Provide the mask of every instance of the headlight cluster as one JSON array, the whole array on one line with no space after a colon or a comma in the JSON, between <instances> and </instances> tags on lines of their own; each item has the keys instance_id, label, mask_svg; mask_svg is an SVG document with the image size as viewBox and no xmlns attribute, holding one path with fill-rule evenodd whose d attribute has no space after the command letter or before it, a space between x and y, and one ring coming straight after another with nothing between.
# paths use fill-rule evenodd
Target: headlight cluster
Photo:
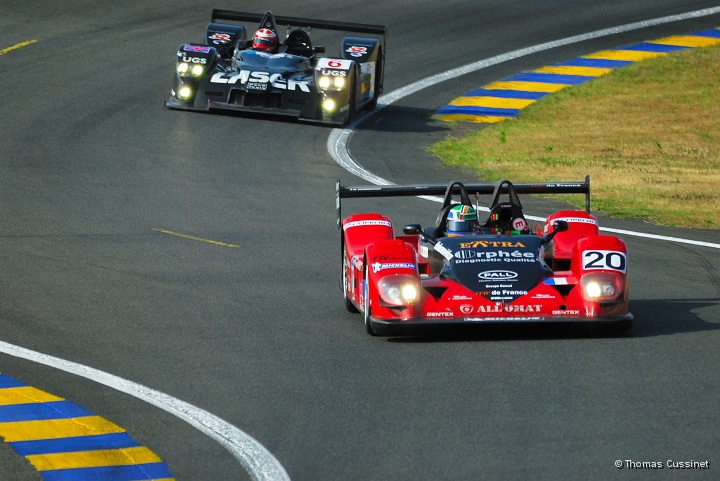
<instances>
[{"instance_id":1,"label":"headlight cluster","mask_svg":"<svg viewBox=\"0 0 720 481\"><path fill-rule=\"evenodd\" d=\"M205 66L198 64L190 64L186 62L179 62L176 68L177 74L181 76L186 76L199 77L203 75L205 71Z\"/></svg>"},{"instance_id":2,"label":"headlight cluster","mask_svg":"<svg viewBox=\"0 0 720 481\"><path fill-rule=\"evenodd\" d=\"M339 76L331 76L323 75L318 78L318 86L323 90L330 90L332 89L337 90L341 90L345 88L346 82L345 77Z\"/></svg>"},{"instance_id":3,"label":"headlight cluster","mask_svg":"<svg viewBox=\"0 0 720 481\"><path fill-rule=\"evenodd\" d=\"M409 305L418 301L420 297L420 288L418 279L414 276L406 275L399 275L395 276L388 276L381 279L378 283L378 291L380 296L383 301L390 305L403 306Z\"/></svg>"},{"instance_id":4,"label":"headlight cluster","mask_svg":"<svg viewBox=\"0 0 720 481\"><path fill-rule=\"evenodd\" d=\"M623 277L618 273L592 273L584 275L581 279L581 283L583 291L583 296L587 301L606 302L615 300L623 293Z\"/></svg>"}]
</instances>

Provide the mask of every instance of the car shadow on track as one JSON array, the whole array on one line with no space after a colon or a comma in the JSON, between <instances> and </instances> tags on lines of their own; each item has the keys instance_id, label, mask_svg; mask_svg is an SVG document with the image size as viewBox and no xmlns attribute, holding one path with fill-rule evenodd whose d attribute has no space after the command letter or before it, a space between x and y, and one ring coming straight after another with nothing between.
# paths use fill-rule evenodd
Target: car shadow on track
<instances>
[{"instance_id":1,"label":"car shadow on track","mask_svg":"<svg viewBox=\"0 0 720 481\"><path fill-rule=\"evenodd\" d=\"M631 300L630 309L635 317L634 326L628 334L634 337L650 337L685 333L720 330L720 303L720 298L703 298L705 299L641 300ZM715 323L709 320L715 318Z\"/></svg>"},{"instance_id":2,"label":"car shadow on track","mask_svg":"<svg viewBox=\"0 0 720 481\"><path fill-rule=\"evenodd\" d=\"M419 133L424 134L438 132L453 132L456 128L452 124L431 119L435 111L426 109L395 105L389 105L374 112L370 117L359 124L358 129L365 131L394 132L398 132L406 134L411 133ZM473 130L478 130L480 124L471 124Z\"/></svg>"},{"instance_id":3,"label":"car shadow on track","mask_svg":"<svg viewBox=\"0 0 720 481\"><path fill-rule=\"evenodd\" d=\"M576 323L565 323L525 324L521 323L505 324L476 324L464 326L433 327L417 332L415 336L386 338L388 342L413 343L495 341L540 340L582 339L591 338L640 338L662 336L684 333L720 330L720 322L709 322L710 315L703 315L702 309L720 309L720 298L705 299L663 300L637 300L631 302L631 310L635 317L632 327L626 331L619 331L612 326L605 325Z\"/></svg>"}]
</instances>

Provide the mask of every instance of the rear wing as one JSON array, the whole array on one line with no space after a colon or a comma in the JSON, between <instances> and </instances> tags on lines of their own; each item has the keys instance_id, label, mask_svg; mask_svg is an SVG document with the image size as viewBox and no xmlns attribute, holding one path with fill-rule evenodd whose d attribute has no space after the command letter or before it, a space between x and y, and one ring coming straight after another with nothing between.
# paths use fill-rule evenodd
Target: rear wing
<instances>
[{"instance_id":1,"label":"rear wing","mask_svg":"<svg viewBox=\"0 0 720 481\"><path fill-rule=\"evenodd\" d=\"M342 222L341 213L341 199L347 198L386 197L444 195L450 184L428 184L379 186L375 185L351 186L342 186L339 180L336 184L336 198L337 224L339 228ZM590 214L590 177L586 176L585 181L557 182L516 183L512 184L516 193L521 194L585 194L585 211ZM507 184L499 183L481 183L463 184L468 194L491 195L495 193L497 188L501 193L508 193ZM453 185L453 194L459 195L461 191L459 185Z\"/></svg>"},{"instance_id":2,"label":"rear wing","mask_svg":"<svg viewBox=\"0 0 720 481\"><path fill-rule=\"evenodd\" d=\"M389 28L387 26L356 23L340 22L294 17L278 16L274 16L275 22L280 25L284 25L298 27L315 28L328 30L343 31L378 35L382 35L385 44ZM212 14L211 23L220 20L240 22L253 22L257 23L263 20L265 14L259 14L233 11L229 10L213 9Z\"/></svg>"}]
</instances>

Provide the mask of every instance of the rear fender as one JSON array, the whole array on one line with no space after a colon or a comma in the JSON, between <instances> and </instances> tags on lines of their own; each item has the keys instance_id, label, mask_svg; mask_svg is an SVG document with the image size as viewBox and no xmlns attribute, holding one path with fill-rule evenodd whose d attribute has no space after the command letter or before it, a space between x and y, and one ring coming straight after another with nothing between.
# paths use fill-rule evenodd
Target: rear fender
<instances>
[{"instance_id":1,"label":"rear fender","mask_svg":"<svg viewBox=\"0 0 720 481\"><path fill-rule=\"evenodd\" d=\"M394 238L392 223L388 217L373 213L371 214L359 214L353 215L343 220L341 227L343 232L343 244L349 256L358 255L362 255L367 245L376 241L392 239Z\"/></svg>"},{"instance_id":2,"label":"rear fender","mask_svg":"<svg viewBox=\"0 0 720 481\"><path fill-rule=\"evenodd\" d=\"M359 70L361 81L359 98L361 102L377 98L382 91L382 53L380 40L372 38L344 37L341 48L341 56L346 59L350 59L359 64Z\"/></svg>"},{"instance_id":3,"label":"rear fender","mask_svg":"<svg viewBox=\"0 0 720 481\"><path fill-rule=\"evenodd\" d=\"M377 62L380 48L380 40L371 38L349 37L345 37L342 42L341 47L341 57L347 59L353 60L359 63Z\"/></svg>"},{"instance_id":4,"label":"rear fender","mask_svg":"<svg viewBox=\"0 0 720 481\"><path fill-rule=\"evenodd\" d=\"M216 23L209 23L206 30L206 37L207 45L215 48L220 56L224 58L230 58L239 43L242 49L246 40L246 31L244 27L240 25L232 25Z\"/></svg>"}]
</instances>

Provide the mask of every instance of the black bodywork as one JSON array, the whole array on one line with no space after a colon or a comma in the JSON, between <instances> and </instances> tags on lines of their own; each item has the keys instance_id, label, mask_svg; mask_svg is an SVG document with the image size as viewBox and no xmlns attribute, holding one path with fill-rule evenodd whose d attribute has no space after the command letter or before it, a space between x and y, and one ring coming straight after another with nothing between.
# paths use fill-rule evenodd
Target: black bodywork
<instances>
[{"instance_id":1,"label":"black bodywork","mask_svg":"<svg viewBox=\"0 0 720 481\"><path fill-rule=\"evenodd\" d=\"M203 111L216 110L250 111L288 116L307 121L314 121L332 124L345 124L352 120L358 110L374 108L383 89L384 61L387 27L383 26L275 16L271 12L256 14L213 9L204 44L180 44L177 53L176 71L171 95L165 102L166 108ZM312 28L375 35L371 37L346 36L341 40L338 57L324 57L325 47L313 45L308 29ZM252 50L249 38L257 28L268 28L276 32L282 41L276 54ZM279 25L288 27L286 35L280 36ZM246 22L258 22L247 29Z\"/></svg>"}]
</instances>

